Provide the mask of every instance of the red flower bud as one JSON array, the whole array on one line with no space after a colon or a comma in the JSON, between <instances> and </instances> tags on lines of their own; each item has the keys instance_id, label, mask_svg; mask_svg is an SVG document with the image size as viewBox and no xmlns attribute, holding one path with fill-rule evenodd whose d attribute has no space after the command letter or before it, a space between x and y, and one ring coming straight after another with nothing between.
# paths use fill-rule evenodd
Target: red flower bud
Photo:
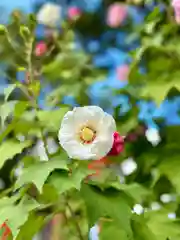
<instances>
[{"instance_id":1,"label":"red flower bud","mask_svg":"<svg viewBox=\"0 0 180 240\"><path fill-rule=\"evenodd\" d=\"M120 136L118 132L115 132L114 135L114 142L112 148L108 154L108 156L116 156L120 154L124 149L124 138L121 136Z\"/></svg>"},{"instance_id":2,"label":"red flower bud","mask_svg":"<svg viewBox=\"0 0 180 240\"><path fill-rule=\"evenodd\" d=\"M38 43L37 44L35 48L35 56L39 57L43 55L47 52L47 44L44 42L42 41Z\"/></svg>"}]
</instances>

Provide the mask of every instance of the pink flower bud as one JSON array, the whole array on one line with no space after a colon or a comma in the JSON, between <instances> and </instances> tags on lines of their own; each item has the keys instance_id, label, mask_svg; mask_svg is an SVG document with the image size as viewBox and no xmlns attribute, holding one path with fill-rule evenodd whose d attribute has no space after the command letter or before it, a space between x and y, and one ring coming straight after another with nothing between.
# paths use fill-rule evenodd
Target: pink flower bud
<instances>
[{"instance_id":1,"label":"pink flower bud","mask_svg":"<svg viewBox=\"0 0 180 240\"><path fill-rule=\"evenodd\" d=\"M172 7L173 5L175 15L175 19L178 24L180 24L180 0L173 0L172 3Z\"/></svg>"},{"instance_id":2,"label":"pink flower bud","mask_svg":"<svg viewBox=\"0 0 180 240\"><path fill-rule=\"evenodd\" d=\"M47 52L47 46L45 42L42 41L38 43L37 44L35 48L35 56L39 57L43 55Z\"/></svg>"},{"instance_id":3,"label":"pink flower bud","mask_svg":"<svg viewBox=\"0 0 180 240\"><path fill-rule=\"evenodd\" d=\"M121 65L123 66L119 66L116 70L117 74L117 78L122 81L124 81L128 80L129 70L129 66L127 65Z\"/></svg>"},{"instance_id":4,"label":"pink flower bud","mask_svg":"<svg viewBox=\"0 0 180 240\"><path fill-rule=\"evenodd\" d=\"M119 26L123 23L127 16L127 7L124 5L119 3L115 3L111 5L110 5L107 12L107 25L113 28L115 28Z\"/></svg>"},{"instance_id":5,"label":"pink flower bud","mask_svg":"<svg viewBox=\"0 0 180 240\"><path fill-rule=\"evenodd\" d=\"M75 20L80 17L81 13L81 10L77 7L70 7L68 10L67 14L69 19L71 20Z\"/></svg>"},{"instance_id":6,"label":"pink flower bud","mask_svg":"<svg viewBox=\"0 0 180 240\"><path fill-rule=\"evenodd\" d=\"M114 135L114 142L112 148L108 154L108 156L116 156L120 154L124 149L124 138L121 136L120 136L118 132L115 132Z\"/></svg>"}]
</instances>

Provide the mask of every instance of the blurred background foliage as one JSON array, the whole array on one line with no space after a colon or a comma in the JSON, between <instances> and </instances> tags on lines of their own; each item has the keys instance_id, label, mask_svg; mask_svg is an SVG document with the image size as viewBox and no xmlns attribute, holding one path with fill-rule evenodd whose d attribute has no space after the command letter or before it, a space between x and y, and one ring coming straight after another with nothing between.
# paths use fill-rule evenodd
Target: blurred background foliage
<instances>
[{"instance_id":1,"label":"blurred background foliage","mask_svg":"<svg viewBox=\"0 0 180 240\"><path fill-rule=\"evenodd\" d=\"M13 10L7 21L3 20L0 29L0 91L1 95L0 116L1 124L0 143L0 175L1 181L0 224L8 218L13 235L19 239L33 239L36 235L38 239L66 240L87 239L90 230L90 240L96 240L98 230L95 225L98 221L102 228L98 239L147 240L178 240L180 236L179 220L180 216L180 147L179 127L180 121L179 111L180 107L180 55L179 26L175 20L171 1L142 1L84 0L64 1L50 1L51 7L43 16L40 12L47 2L32 1L31 8L35 15L29 15L23 10ZM60 122L65 113L74 106L83 106L85 105L98 105L115 117L118 130L125 138L125 150L120 156L111 159L111 166L103 166L99 177L84 185L84 179L90 174L86 163L68 162L67 156L58 146L57 134Z\"/></svg>"}]
</instances>

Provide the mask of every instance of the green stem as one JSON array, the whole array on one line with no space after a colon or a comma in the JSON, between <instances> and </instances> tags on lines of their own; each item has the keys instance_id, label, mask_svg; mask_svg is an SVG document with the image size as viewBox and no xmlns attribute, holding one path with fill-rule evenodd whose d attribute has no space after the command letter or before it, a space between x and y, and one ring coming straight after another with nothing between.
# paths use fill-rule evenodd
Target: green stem
<instances>
[{"instance_id":1,"label":"green stem","mask_svg":"<svg viewBox=\"0 0 180 240\"><path fill-rule=\"evenodd\" d=\"M74 221L75 226L80 240L84 240L84 238L81 232L80 226L79 225L77 221L76 222L76 217L73 211L73 210L67 200L66 198L66 205L69 210Z\"/></svg>"},{"instance_id":2,"label":"green stem","mask_svg":"<svg viewBox=\"0 0 180 240\"><path fill-rule=\"evenodd\" d=\"M27 46L27 58L28 70L30 81L31 84L33 81L33 70L32 61L31 57L32 59L32 54L34 38L32 37L28 43ZM46 154L48 158L48 160L50 159L50 155L49 154L47 141L43 133L43 129L44 128L40 127L40 132L41 138L43 142ZM37 99L33 99L33 105L36 111L36 113L38 112L38 108ZM39 122L38 116L37 119ZM36 115L37 117L37 114Z\"/></svg>"},{"instance_id":3,"label":"green stem","mask_svg":"<svg viewBox=\"0 0 180 240\"><path fill-rule=\"evenodd\" d=\"M34 38L32 37L28 43L27 46L27 57L28 71L30 79L30 83L34 82L33 81L33 72L32 59L31 61L33 46Z\"/></svg>"}]
</instances>

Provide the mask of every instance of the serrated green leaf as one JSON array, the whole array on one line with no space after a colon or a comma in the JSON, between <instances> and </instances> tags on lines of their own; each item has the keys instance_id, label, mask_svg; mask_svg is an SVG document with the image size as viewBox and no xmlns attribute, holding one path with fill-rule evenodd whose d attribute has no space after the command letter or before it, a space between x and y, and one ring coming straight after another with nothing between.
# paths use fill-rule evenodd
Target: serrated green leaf
<instances>
[{"instance_id":1,"label":"serrated green leaf","mask_svg":"<svg viewBox=\"0 0 180 240\"><path fill-rule=\"evenodd\" d=\"M7 221L7 224L8 226L11 230L13 237L13 239L15 239L19 231L19 227L21 226L27 221L30 210L31 211L39 206L39 204L34 201L30 201L28 204L24 203L24 204L21 203L17 205L14 205L11 200L5 199L7 200L5 206L0 200L0 207L1 205L0 212L1 217L0 220L0 226L3 222Z\"/></svg>"},{"instance_id":2,"label":"serrated green leaf","mask_svg":"<svg viewBox=\"0 0 180 240\"><path fill-rule=\"evenodd\" d=\"M110 192L104 191L103 192L93 187L86 184L83 184L81 189L81 193L84 200L86 204L87 211L89 222L90 227L91 227L101 218L105 217L109 217L113 219L121 228L121 229L125 231L128 236L132 236L131 226L130 225L131 214L131 209L123 195L124 194L121 194L116 191L115 192L111 191Z\"/></svg>"},{"instance_id":3,"label":"serrated green leaf","mask_svg":"<svg viewBox=\"0 0 180 240\"><path fill-rule=\"evenodd\" d=\"M67 172L62 172L53 174L50 178L49 181L49 183L53 185L57 190L60 195L62 193L73 188L80 190L82 180L87 176L95 172L88 169L82 168L84 167L79 166L78 168L74 170L74 171L71 175Z\"/></svg>"},{"instance_id":4,"label":"serrated green leaf","mask_svg":"<svg viewBox=\"0 0 180 240\"><path fill-rule=\"evenodd\" d=\"M49 162L40 162L28 167L24 169L22 174L17 181L15 185L16 190L18 188L19 188L25 184L32 183L34 183L41 194L42 192L42 188L44 184L44 183L51 172L56 169L67 169L67 163L66 161L61 159L61 157L57 157L53 159L48 161Z\"/></svg>"},{"instance_id":5,"label":"serrated green leaf","mask_svg":"<svg viewBox=\"0 0 180 240\"><path fill-rule=\"evenodd\" d=\"M1 144L0 147L0 167L1 169L4 164L6 160L11 159L17 154L21 153L23 149L28 147L33 143L29 141L20 142L12 140L7 140Z\"/></svg>"}]
</instances>

